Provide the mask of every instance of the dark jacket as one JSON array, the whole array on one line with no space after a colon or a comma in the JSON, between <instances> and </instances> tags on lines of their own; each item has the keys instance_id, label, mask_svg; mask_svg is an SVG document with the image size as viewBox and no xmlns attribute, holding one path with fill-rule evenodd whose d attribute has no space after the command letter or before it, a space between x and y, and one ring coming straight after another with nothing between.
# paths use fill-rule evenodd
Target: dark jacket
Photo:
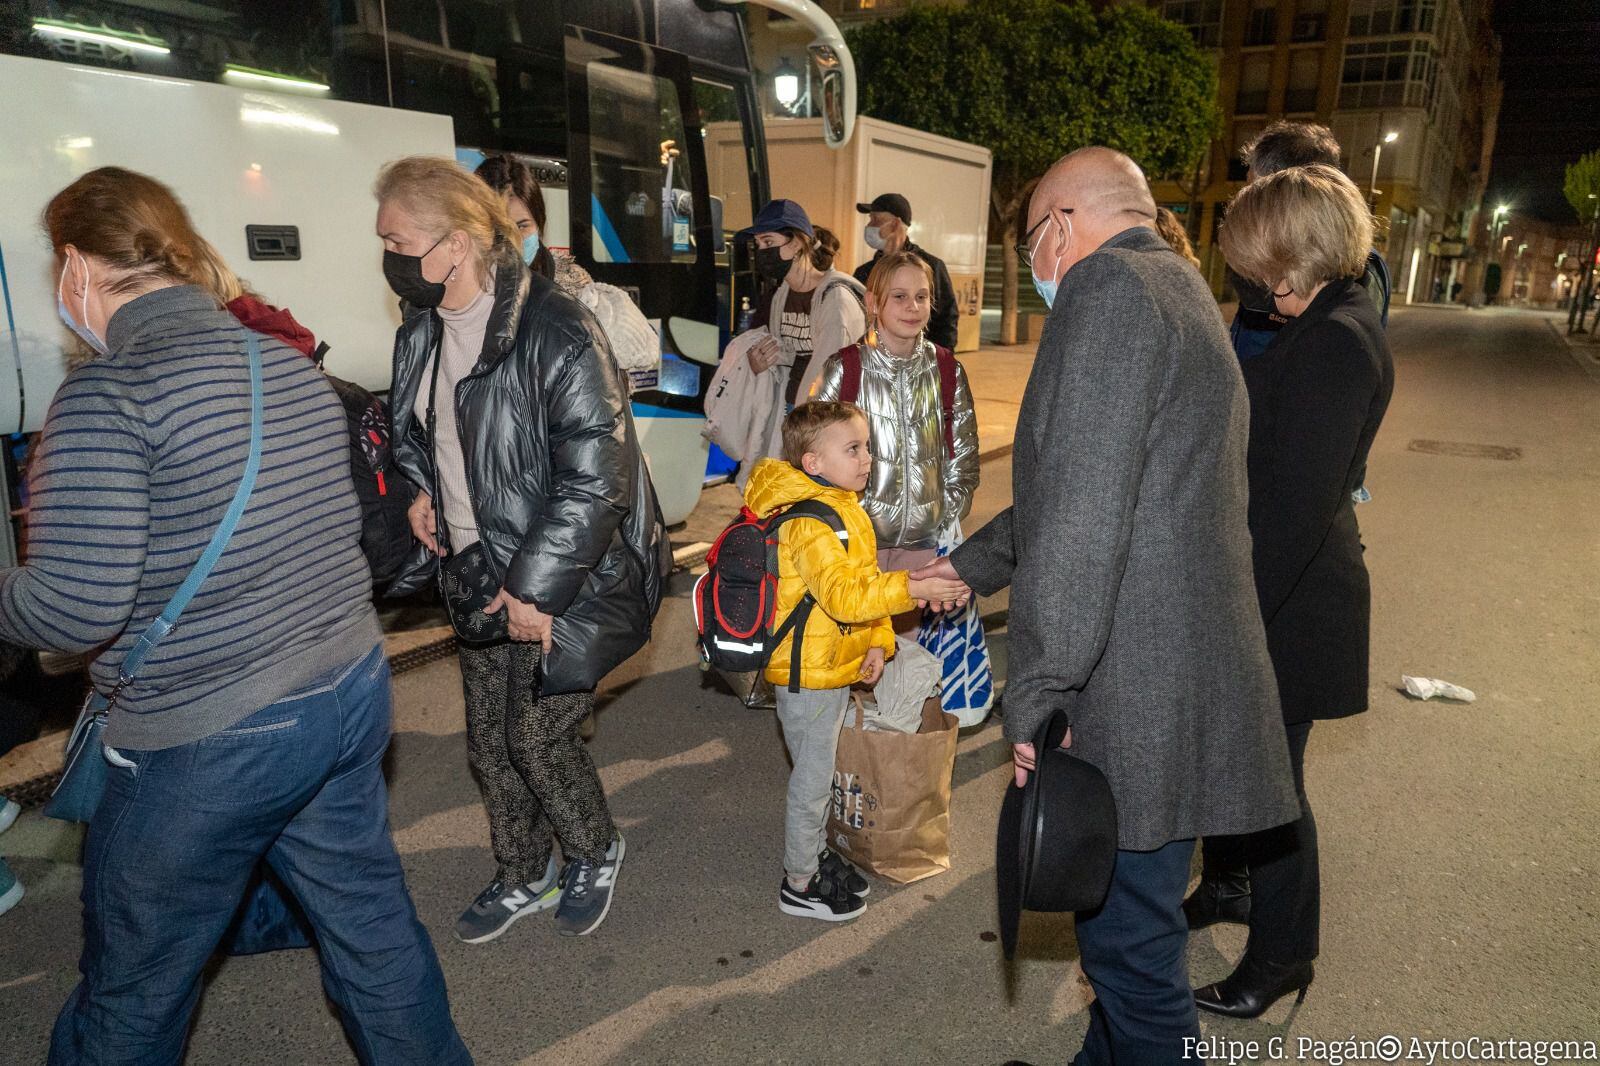
<instances>
[{"instance_id":1,"label":"dark jacket","mask_svg":"<svg viewBox=\"0 0 1600 1066\"><path fill-rule=\"evenodd\" d=\"M1236 353L1241 360L1248 360L1262 354L1288 320L1277 312L1272 296L1265 287L1241 277L1229 269L1228 280L1238 298L1238 307L1229 333ZM1368 254L1367 267L1360 282L1374 306L1381 323L1386 327L1391 293L1391 281L1386 262L1378 252L1372 251Z\"/></svg>"},{"instance_id":2,"label":"dark jacket","mask_svg":"<svg viewBox=\"0 0 1600 1066\"><path fill-rule=\"evenodd\" d=\"M908 241L902 250L913 252L928 264L934 276L931 314L926 330L927 338L952 351L956 351L959 320L959 310L953 285L945 263L924 249ZM872 269L883 253L878 251L871 259L856 268L853 276L865 286Z\"/></svg>"},{"instance_id":3,"label":"dark jacket","mask_svg":"<svg viewBox=\"0 0 1600 1066\"><path fill-rule=\"evenodd\" d=\"M1252 410L1249 454L1250 516L1257 592L1287 723L1353 715L1367 708L1370 590L1351 492L1360 485L1369 450L1391 396L1395 372L1384 331L1368 293L1354 279L1330 282L1303 313L1283 327L1263 355L1242 364Z\"/></svg>"},{"instance_id":4,"label":"dark jacket","mask_svg":"<svg viewBox=\"0 0 1600 1066\"><path fill-rule=\"evenodd\" d=\"M957 572L981 595L1012 585L1005 734L1012 742L1028 742L1051 713L1065 710L1072 720L1072 751L1105 773L1117 802L1119 847L1147 851L1177 840L1266 829L1299 815L1272 670L1255 597L1247 519L1247 396L1216 305L1200 275L1148 227L1119 234L1067 271L1046 324L1019 414L1013 465L1013 505L952 553Z\"/></svg>"},{"instance_id":5,"label":"dark jacket","mask_svg":"<svg viewBox=\"0 0 1600 1066\"><path fill-rule=\"evenodd\" d=\"M530 274L509 247L497 248L494 301L480 360L455 391L469 487L481 542L502 584L512 595L554 617L553 650L543 665L543 694L588 690L647 641L670 565L668 537L632 420L625 380L595 319L585 307L542 276ZM413 407L442 321L432 310L409 309L396 338L391 404L395 459L406 476L426 491L433 489L431 447ZM421 546L389 592L400 595L423 586L437 565Z\"/></svg>"}]
</instances>

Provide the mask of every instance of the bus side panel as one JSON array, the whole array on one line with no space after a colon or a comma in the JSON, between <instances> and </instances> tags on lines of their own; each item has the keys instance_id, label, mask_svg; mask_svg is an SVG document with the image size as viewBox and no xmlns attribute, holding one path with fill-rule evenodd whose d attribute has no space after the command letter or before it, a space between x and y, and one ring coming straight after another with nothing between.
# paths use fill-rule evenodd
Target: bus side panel
<instances>
[{"instance_id":1,"label":"bus side panel","mask_svg":"<svg viewBox=\"0 0 1600 1066\"><path fill-rule=\"evenodd\" d=\"M170 185L185 203L198 229L248 284L270 302L285 307L330 347L328 370L378 391L389 385L396 301L383 280L371 185L380 166L394 158L416 153L454 156L453 126L446 117L0 55L0 100L34 102L34 106L0 108L0 204L0 238L22 359L27 402L20 429L36 430L66 369L66 350L75 343L56 317L54 258L38 228L41 212L52 196L88 170L110 164L144 172ZM245 226L296 226L300 259L251 260ZM0 388L0 431L18 430L18 398L12 387ZM0 333L0 365L12 359L11 340ZM0 317L0 332L12 326Z\"/></svg>"}]
</instances>

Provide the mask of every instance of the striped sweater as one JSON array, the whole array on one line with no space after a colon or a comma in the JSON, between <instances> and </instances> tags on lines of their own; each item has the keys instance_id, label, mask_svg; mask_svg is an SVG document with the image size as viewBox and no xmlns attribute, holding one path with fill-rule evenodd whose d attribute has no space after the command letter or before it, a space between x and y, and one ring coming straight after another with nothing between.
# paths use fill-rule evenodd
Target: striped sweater
<instances>
[{"instance_id":1,"label":"striped sweater","mask_svg":"<svg viewBox=\"0 0 1600 1066\"><path fill-rule=\"evenodd\" d=\"M126 652L163 608L206 547L237 489L248 452L250 391L244 328L197 287L180 286L140 295L114 314L108 328L109 354L71 371L54 398L29 475L28 556L25 566L0 571L0 639L60 652L96 652L90 673L98 690L109 695ZM314 365L290 347L262 338L264 419L261 470L247 509L214 571L113 709L106 735L108 744L146 751L184 744L218 732L370 651L382 637L370 601L370 575L359 545L360 513L350 478L347 431L342 407Z\"/></svg>"}]
</instances>

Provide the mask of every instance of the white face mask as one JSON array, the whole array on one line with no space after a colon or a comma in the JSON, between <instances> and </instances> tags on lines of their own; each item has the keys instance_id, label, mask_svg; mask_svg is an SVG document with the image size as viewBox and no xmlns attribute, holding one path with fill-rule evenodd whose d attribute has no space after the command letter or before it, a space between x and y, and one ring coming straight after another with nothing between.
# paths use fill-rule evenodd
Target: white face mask
<instances>
[{"instance_id":1,"label":"white face mask","mask_svg":"<svg viewBox=\"0 0 1600 1066\"><path fill-rule=\"evenodd\" d=\"M70 264L70 257L64 265L58 284L58 313L64 324L87 345L99 355L107 355L109 350L107 346L90 328L87 323L87 300L89 283L86 275L79 317L75 317L68 309L64 299L64 283ZM85 272L87 276L87 264L85 260Z\"/></svg>"},{"instance_id":2,"label":"white face mask","mask_svg":"<svg viewBox=\"0 0 1600 1066\"><path fill-rule=\"evenodd\" d=\"M864 228L864 237L865 241L869 247L875 250L881 250L886 246L886 241L878 227L869 225Z\"/></svg>"}]
</instances>

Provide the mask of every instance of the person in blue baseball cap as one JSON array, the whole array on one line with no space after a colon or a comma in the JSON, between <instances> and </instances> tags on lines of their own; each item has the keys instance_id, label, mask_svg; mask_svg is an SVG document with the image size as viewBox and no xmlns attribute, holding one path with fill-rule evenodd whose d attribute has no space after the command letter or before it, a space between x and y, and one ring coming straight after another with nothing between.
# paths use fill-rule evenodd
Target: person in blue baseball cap
<instances>
[{"instance_id":1,"label":"person in blue baseball cap","mask_svg":"<svg viewBox=\"0 0 1600 1066\"><path fill-rule=\"evenodd\" d=\"M776 408L779 422L785 409L808 397L826 358L860 340L867 329L863 287L853 277L832 268L840 243L828 229L813 226L802 205L788 199L769 200L740 236L754 239L754 264L763 285L775 287L765 308L767 337L749 349L749 367L761 375L776 367L784 374L784 404ZM778 438L773 433L771 455L778 455ZM750 457L749 465L763 456Z\"/></svg>"}]
</instances>

